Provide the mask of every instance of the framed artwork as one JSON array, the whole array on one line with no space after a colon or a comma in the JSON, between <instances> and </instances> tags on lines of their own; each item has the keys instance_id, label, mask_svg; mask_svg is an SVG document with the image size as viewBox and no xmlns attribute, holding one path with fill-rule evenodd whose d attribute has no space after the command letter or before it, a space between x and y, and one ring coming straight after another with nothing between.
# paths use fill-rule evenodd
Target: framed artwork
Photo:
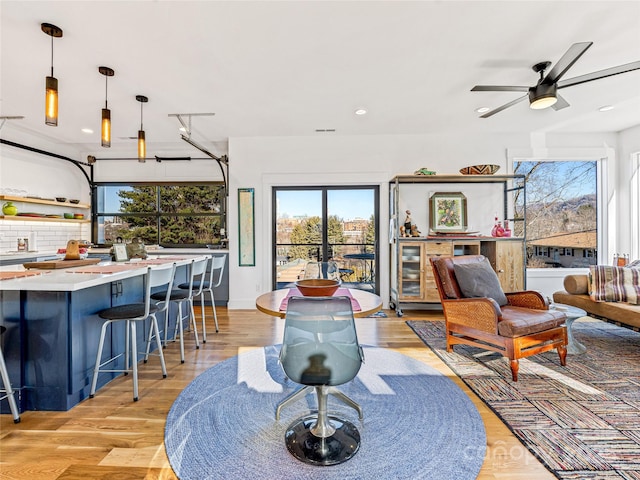
<instances>
[{"instance_id":1,"label":"framed artwork","mask_svg":"<svg viewBox=\"0 0 640 480\"><path fill-rule=\"evenodd\" d=\"M126 248L126 244L114 244L113 247L114 254L114 258L116 262L126 261L128 260L128 256Z\"/></svg>"},{"instance_id":2,"label":"framed artwork","mask_svg":"<svg viewBox=\"0 0 640 480\"><path fill-rule=\"evenodd\" d=\"M430 228L433 232L456 233L465 232L467 227L467 208L466 197L460 192L436 192L430 197L429 204L429 222Z\"/></svg>"},{"instance_id":3,"label":"framed artwork","mask_svg":"<svg viewBox=\"0 0 640 480\"><path fill-rule=\"evenodd\" d=\"M254 188L238 188L238 208L239 250L239 266L255 266L255 237L254 214Z\"/></svg>"}]
</instances>

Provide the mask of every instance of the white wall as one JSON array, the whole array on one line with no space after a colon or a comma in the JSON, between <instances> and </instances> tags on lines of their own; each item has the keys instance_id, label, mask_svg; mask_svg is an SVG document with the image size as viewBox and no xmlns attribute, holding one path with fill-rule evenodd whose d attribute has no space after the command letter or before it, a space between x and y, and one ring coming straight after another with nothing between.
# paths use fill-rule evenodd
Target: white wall
<instances>
[{"instance_id":1,"label":"white wall","mask_svg":"<svg viewBox=\"0 0 640 480\"><path fill-rule=\"evenodd\" d=\"M141 163L134 159L128 160L97 160L94 167L95 182L134 182L139 181L164 182L168 181L185 182L194 182L201 181L205 182L222 181L223 177L217 162L213 159L196 159L189 161L173 161L167 160L159 162L151 160Z\"/></svg>"},{"instance_id":2,"label":"white wall","mask_svg":"<svg viewBox=\"0 0 640 480\"><path fill-rule=\"evenodd\" d=\"M381 293L386 306L388 302L389 278L388 274L389 252L384 240L388 238L388 183L394 175L412 173L419 168L426 167L440 174L456 174L461 167L482 163L494 163L501 166L499 173L508 173L507 160L509 151L534 151L538 153L549 148L572 155L596 148L604 152L613 151L612 162L615 167L622 169L617 163L639 147L639 127L619 134L515 134L491 135L471 133L391 136L360 136L346 137L330 134L307 137L233 138L229 140L230 173L228 214L230 261L230 308L254 308L256 295L271 289L271 190L273 186L299 185L379 185L381 202L380 247L380 271ZM22 186L41 195L61 195L88 201L86 183L75 167L65 162L3 146L0 152L0 185ZM96 169L95 181L138 180L220 180L220 174L215 162L149 162L145 164L104 161ZM256 267L238 267L238 251L237 188L255 188L256 212ZM417 200L408 200L411 209L417 209L413 219L426 231L426 216L419 210L427 207L419 195ZM613 205L618 205L624 193L615 186L610 195ZM545 273L536 273L533 284L544 287L553 284L545 281ZM617 211L618 224L626 221L623 204ZM621 249L631 240L614 239L614 244ZM470 218L470 224L485 230L485 219L479 223ZM482 215L490 218L496 210L492 204ZM616 178L629 178L626 170L615 174ZM57 154L56 145L52 144L49 150ZM617 150L618 140L624 145ZM554 291L542 291L549 296Z\"/></svg>"},{"instance_id":3,"label":"white wall","mask_svg":"<svg viewBox=\"0 0 640 480\"><path fill-rule=\"evenodd\" d=\"M617 182L619 195L618 199L619 209L617 219L618 230L617 243L615 247L615 252L620 253L635 254L635 258L640 258L640 236L634 235L630 227L634 221L639 222L638 218L632 219L633 210L629 208L631 201L631 182L634 177L635 169L637 168L634 164L634 154L640 153L640 125L620 132L618 142L619 147L618 152L617 172L619 181Z\"/></svg>"},{"instance_id":4,"label":"white wall","mask_svg":"<svg viewBox=\"0 0 640 480\"><path fill-rule=\"evenodd\" d=\"M3 145L0 148L0 194L7 194L7 189L22 190L28 195L46 198L64 197L68 199L78 199L85 204L90 204L90 188L87 180L80 170L70 162ZM38 252L50 252L66 246L68 239L90 239L90 223L40 222L25 220L0 221L0 253L17 250L17 238L28 238L31 233L36 235ZM72 210L64 206L48 206L36 204L16 204L21 212L35 212L47 214L78 213L90 214L89 211ZM29 247L33 251L33 244Z\"/></svg>"},{"instance_id":5,"label":"white wall","mask_svg":"<svg viewBox=\"0 0 640 480\"><path fill-rule=\"evenodd\" d=\"M389 265L389 252L384 242L388 235L388 183L395 174L409 174L422 167L427 167L441 174L456 174L461 167L482 163L494 163L501 166L500 173L507 173L507 149L530 149L540 144L540 136L514 134L496 135L470 134L466 132L460 135L366 136L348 137L328 136L285 138L234 138L229 140L229 153L231 165L229 217L230 257L230 308L254 308L256 296L271 289L271 236L272 224L271 188L276 185L303 185L380 184L381 211L380 237L381 241L380 272L381 293L385 306L388 305L389 273L385 266ZM238 267L237 234L237 188L255 188L256 198L256 267ZM568 154L598 147L603 152L607 143L615 143L616 135L584 135L572 134L565 137L558 135L543 135L545 144ZM412 210L418 208L413 217L420 227L420 216L426 231L427 214L419 211L419 201L409 201ZM477 224L480 229L486 229L484 217L491 218L496 210L492 204L484 214L483 220ZM477 223L470 219L473 226Z\"/></svg>"}]
</instances>

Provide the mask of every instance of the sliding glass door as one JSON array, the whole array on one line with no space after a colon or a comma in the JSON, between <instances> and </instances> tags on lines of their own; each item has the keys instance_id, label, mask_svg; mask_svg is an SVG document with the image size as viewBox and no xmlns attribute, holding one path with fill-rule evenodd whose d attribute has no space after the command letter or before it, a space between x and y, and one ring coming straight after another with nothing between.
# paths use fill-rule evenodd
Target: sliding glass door
<instances>
[{"instance_id":1,"label":"sliding glass door","mask_svg":"<svg viewBox=\"0 0 640 480\"><path fill-rule=\"evenodd\" d=\"M275 187L273 191L274 219L273 282L274 288L286 288L303 276L307 262L336 261L339 270L344 286L378 292L376 275L378 251L378 235L377 230L379 211L379 190L377 186L355 186L351 187Z\"/></svg>"}]
</instances>

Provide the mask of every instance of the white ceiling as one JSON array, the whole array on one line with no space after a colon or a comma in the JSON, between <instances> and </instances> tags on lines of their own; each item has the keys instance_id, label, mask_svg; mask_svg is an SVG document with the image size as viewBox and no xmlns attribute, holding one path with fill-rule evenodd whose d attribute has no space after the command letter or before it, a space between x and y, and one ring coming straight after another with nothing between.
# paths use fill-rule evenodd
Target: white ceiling
<instances>
[{"instance_id":1,"label":"white ceiling","mask_svg":"<svg viewBox=\"0 0 640 480\"><path fill-rule=\"evenodd\" d=\"M185 154L195 156L199 153L180 138L179 121L169 114L216 113L192 118L192 138L216 154L224 154L230 137L412 134L522 132L615 132L640 124L640 70L561 90L571 107L561 110L532 111L525 101L485 120L473 110L484 105L493 109L523 94L506 92L469 92L475 84L534 85L538 77L529 67L543 60L556 62L574 42L591 41L595 43L573 66L564 79L640 59L640 1L499 1L334 1L258 1L0 1L0 6L1 33L0 116L24 115L25 119L5 121L0 137L7 140L29 136L32 147L50 142L75 146L80 160L89 153L101 158L136 155L135 139L140 123L140 105L134 98L138 93L150 97L144 108L144 127L149 145L148 156ZM44 125L44 81L50 70L51 38L41 31L41 22L53 23L64 30L64 37L54 40L54 75L59 79L60 101L59 126ZM105 78L97 70L101 64L115 69L115 76L109 78L108 94L113 124L112 149L99 147L100 110L105 100ZM615 105L614 111L597 112L602 105ZM367 108L368 115L354 116L356 108ZM317 133L316 129L335 129L335 133ZM84 127L93 128L93 135L80 132Z\"/></svg>"}]
</instances>

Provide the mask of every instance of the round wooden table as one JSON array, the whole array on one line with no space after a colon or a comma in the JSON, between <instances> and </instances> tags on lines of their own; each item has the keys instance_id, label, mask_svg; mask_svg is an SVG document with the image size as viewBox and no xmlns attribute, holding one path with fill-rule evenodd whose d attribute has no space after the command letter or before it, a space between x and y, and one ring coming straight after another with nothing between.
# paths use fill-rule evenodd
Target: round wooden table
<instances>
[{"instance_id":1,"label":"round wooden table","mask_svg":"<svg viewBox=\"0 0 640 480\"><path fill-rule=\"evenodd\" d=\"M280 310L280 305L289 292L289 288L275 290L261 295L256 300L256 306L258 310L269 315L284 318L286 312ZM357 301L362 310L354 311L354 317L366 317L378 311L382 308L382 301L379 296L359 289L348 289L352 297Z\"/></svg>"}]
</instances>

